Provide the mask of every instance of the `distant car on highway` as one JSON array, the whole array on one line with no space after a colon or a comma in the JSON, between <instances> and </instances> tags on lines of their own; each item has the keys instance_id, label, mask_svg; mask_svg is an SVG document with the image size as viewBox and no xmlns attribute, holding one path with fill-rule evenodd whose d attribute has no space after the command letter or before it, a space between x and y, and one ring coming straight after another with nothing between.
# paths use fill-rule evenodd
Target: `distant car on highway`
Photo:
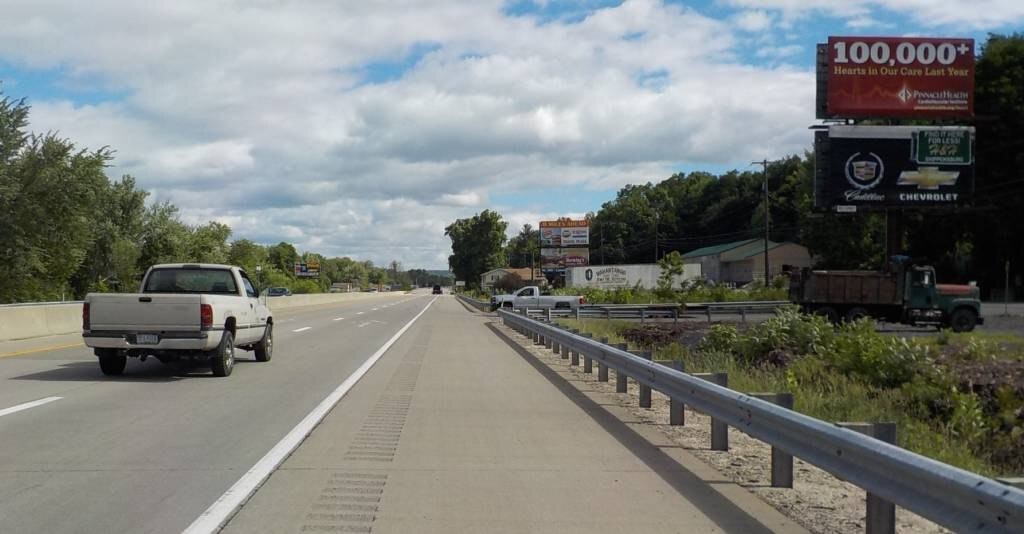
<instances>
[{"instance_id":1,"label":"distant car on highway","mask_svg":"<svg viewBox=\"0 0 1024 534\"><path fill-rule=\"evenodd\" d=\"M444 294L440 285L434 285L433 287L432 294Z\"/></svg>"},{"instance_id":2,"label":"distant car on highway","mask_svg":"<svg viewBox=\"0 0 1024 534\"><path fill-rule=\"evenodd\" d=\"M267 289L267 296L272 297L289 296L293 295L289 288L281 287L272 287Z\"/></svg>"}]
</instances>

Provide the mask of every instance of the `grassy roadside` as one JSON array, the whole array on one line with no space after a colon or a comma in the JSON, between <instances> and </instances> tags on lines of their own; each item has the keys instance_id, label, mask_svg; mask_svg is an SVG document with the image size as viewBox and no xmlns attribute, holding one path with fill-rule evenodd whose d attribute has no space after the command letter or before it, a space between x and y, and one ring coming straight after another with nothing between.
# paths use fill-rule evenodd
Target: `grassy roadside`
<instances>
[{"instance_id":1,"label":"grassy roadside","mask_svg":"<svg viewBox=\"0 0 1024 534\"><path fill-rule=\"evenodd\" d=\"M727 325L715 325L705 331L687 334L656 326L639 327L634 323L600 320L560 321L567 326L647 350L654 350L656 359L684 360L688 372L728 372L732 389L748 392L793 391L796 411L827 421L896 421L900 446L924 455L986 476L1012 476L1024 471L1024 385L1012 378L1024 376L1024 337L1004 334L942 334L930 338L910 339L879 335L867 320L835 329L820 318L803 315L789 309L766 322L742 331Z\"/></svg>"}]
</instances>

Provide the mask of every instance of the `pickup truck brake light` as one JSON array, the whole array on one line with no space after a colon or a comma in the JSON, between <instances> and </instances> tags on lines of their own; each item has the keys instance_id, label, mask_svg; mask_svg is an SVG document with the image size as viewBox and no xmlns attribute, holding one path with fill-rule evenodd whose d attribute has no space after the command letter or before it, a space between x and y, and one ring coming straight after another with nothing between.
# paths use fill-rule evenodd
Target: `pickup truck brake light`
<instances>
[{"instance_id":1,"label":"pickup truck brake light","mask_svg":"<svg viewBox=\"0 0 1024 534\"><path fill-rule=\"evenodd\" d=\"M580 296L579 300L579 304L582 305L586 304L585 303L585 298L584 296Z\"/></svg>"},{"instance_id":2,"label":"pickup truck brake light","mask_svg":"<svg viewBox=\"0 0 1024 534\"><path fill-rule=\"evenodd\" d=\"M82 326L83 330L90 330L90 305L87 301L83 304L82 315Z\"/></svg>"},{"instance_id":3,"label":"pickup truck brake light","mask_svg":"<svg viewBox=\"0 0 1024 534\"><path fill-rule=\"evenodd\" d=\"M212 328L213 324L213 312L212 305L208 304L201 304L200 314L201 316L201 328L205 330Z\"/></svg>"}]
</instances>

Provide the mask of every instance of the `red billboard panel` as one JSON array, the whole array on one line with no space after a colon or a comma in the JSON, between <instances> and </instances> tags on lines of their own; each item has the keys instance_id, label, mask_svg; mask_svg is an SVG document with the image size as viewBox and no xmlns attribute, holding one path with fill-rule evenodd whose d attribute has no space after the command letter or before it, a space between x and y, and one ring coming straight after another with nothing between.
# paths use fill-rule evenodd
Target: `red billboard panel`
<instances>
[{"instance_id":1,"label":"red billboard panel","mask_svg":"<svg viewBox=\"0 0 1024 534\"><path fill-rule=\"evenodd\" d=\"M891 37L829 37L827 49L827 117L850 117L954 118L972 116L974 101L974 39Z\"/></svg>"}]
</instances>

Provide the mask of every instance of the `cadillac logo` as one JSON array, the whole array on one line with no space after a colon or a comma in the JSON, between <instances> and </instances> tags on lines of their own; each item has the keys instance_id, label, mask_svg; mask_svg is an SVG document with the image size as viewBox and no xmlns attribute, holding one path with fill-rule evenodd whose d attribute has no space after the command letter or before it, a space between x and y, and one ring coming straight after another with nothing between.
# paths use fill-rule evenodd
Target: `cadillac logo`
<instances>
[{"instance_id":1,"label":"cadillac logo","mask_svg":"<svg viewBox=\"0 0 1024 534\"><path fill-rule=\"evenodd\" d=\"M849 183L854 187L861 190L865 190L873 188L880 183L884 175L884 164L880 157L874 153L865 153L857 152L848 159L845 166L845 175Z\"/></svg>"}]
</instances>

